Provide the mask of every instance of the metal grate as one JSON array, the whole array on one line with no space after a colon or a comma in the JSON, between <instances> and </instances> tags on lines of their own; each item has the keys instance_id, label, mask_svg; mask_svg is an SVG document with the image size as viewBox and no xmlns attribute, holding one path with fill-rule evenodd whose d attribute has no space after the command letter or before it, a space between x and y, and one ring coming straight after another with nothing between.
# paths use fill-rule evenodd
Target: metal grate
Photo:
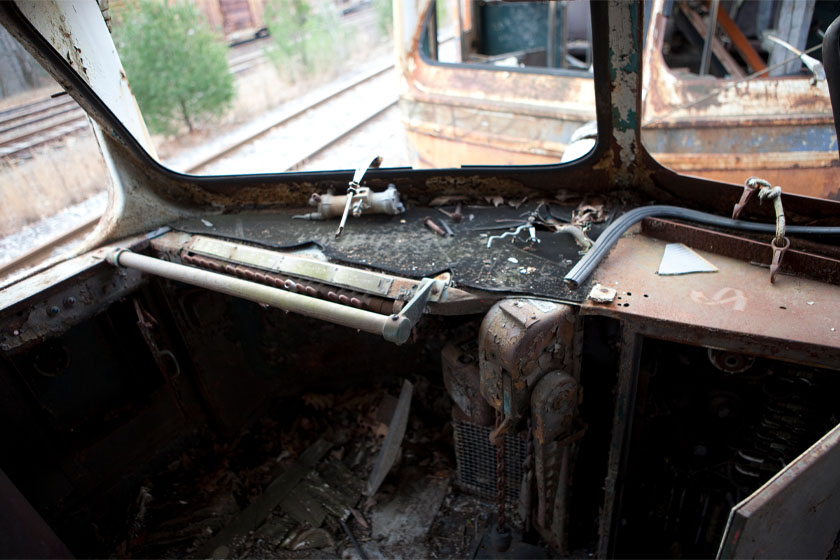
<instances>
[{"instance_id":1,"label":"metal grate","mask_svg":"<svg viewBox=\"0 0 840 560\"><path fill-rule=\"evenodd\" d=\"M496 489L496 448L489 442L489 435L493 428L456 420L453 421L457 468L457 481L460 488L491 500L495 499ZM527 443L519 433L508 433L505 437L505 492L507 504L514 505L518 499L523 475L523 466L527 452Z\"/></svg>"}]
</instances>

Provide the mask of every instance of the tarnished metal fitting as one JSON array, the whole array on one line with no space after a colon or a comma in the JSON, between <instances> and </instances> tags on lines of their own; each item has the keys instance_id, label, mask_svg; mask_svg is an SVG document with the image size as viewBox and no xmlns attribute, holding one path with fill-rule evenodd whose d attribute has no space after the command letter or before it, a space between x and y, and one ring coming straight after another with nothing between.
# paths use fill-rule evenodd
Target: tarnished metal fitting
<instances>
[{"instance_id":1,"label":"tarnished metal fitting","mask_svg":"<svg viewBox=\"0 0 840 560\"><path fill-rule=\"evenodd\" d=\"M531 397L531 413L533 432L535 477L537 486L537 502L535 526L547 540L562 550L566 548L566 509L570 454L568 446L583 431L575 429L575 420L580 399L579 385L573 377L561 371L553 371L541 378L534 388Z\"/></svg>"},{"instance_id":2,"label":"tarnished metal fitting","mask_svg":"<svg viewBox=\"0 0 840 560\"><path fill-rule=\"evenodd\" d=\"M484 318L479 333L479 362L481 381L480 387L482 396L497 410L501 410L505 416L518 420L530 404L530 392L540 378L550 371L562 368L571 347L574 327L575 311L571 306L534 299L517 298L504 300L494 305Z\"/></svg>"},{"instance_id":3,"label":"tarnished metal fitting","mask_svg":"<svg viewBox=\"0 0 840 560\"><path fill-rule=\"evenodd\" d=\"M348 199L353 216L357 217L364 213L378 213L392 215L397 215L405 212L405 208L400 199L399 193L394 185L390 185L385 191L373 192L367 187L359 187L351 188L348 194L343 195L323 194L313 193L309 200L309 205L318 208L313 212L292 216L296 219L313 220L324 220L341 216L348 205Z\"/></svg>"},{"instance_id":4,"label":"tarnished metal fitting","mask_svg":"<svg viewBox=\"0 0 840 560\"><path fill-rule=\"evenodd\" d=\"M425 227L429 229L438 235L444 237L448 234L444 231L441 227L437 225L431 217L427 216L424 219L424 223Z\"/></svg>"},{"instance_id":5,"label":"tarnished metal fitting","mask_svg":"<svg viewBox=\"0 0 840 560\"><path fill-rule=\"evenodd\" d=\"M106 261L116 267L120 267L119 260L120 255L125 252L132 252L128 249L124 248L116 248L108 252L106 257Z\"/></svg>"}]
</instances>

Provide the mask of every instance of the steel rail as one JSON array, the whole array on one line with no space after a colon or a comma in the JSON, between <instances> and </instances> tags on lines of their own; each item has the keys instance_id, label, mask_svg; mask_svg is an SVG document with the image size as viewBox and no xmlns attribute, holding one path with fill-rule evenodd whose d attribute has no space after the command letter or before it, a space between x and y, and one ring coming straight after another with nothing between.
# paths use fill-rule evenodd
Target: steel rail
<instances>
[{"instance_id":1,"label":"steel rail","mask_svg":"<svg viewBox=\"0 0 840 560\"><path fill-rule=\"evenodd\" d=\"M41 121L53 115L61 114L70 110L81 109L72 98L67 97L63 97L55 100L49 97L46 101L53 103L50 105L27 111L8 117L0 117L0 132L3 132L24 126L28 124Z\"/></svg>"},{"instance_id":2,"label":"steel rail","mask_svg":"<svg viewBox=\"0 0 840 560\"><path fill-rule=\"evenodd\" d=\"M68 230L61 233L42 244L13 258L12 260L0 265L0 279L8 274L36 262L48 257L55 248L85 234L90 232L94 228L101 216L96 216L95 218L89 219L78 225Z\"/></svg>"},{"instance_id":3,"label":"steel rail","mask_svg":"<svg viewBox=\"0 0 840 560\"><path fill-rule=\"evenodd\" d=\"M56 247L92 230L102 216L97 215L65 232L1 265L0 266L0 278L16 270L24 268L44 258ZM350 126L333 135L300 159L278 172L286 172L300 167L303 163L319 154L337 142L346 137L383 112L396 104L395 100L385 106L379 108L355 122ZM319 96L314 102L296 110L271 128L281 125L313 108L318 107L330 99L393 68L393 62L386 66L377 68L345 84L340 88L330 91L331 97ZM227 146L206 158L194 163L183 171L187 173L193 173L213 161L218 160L266 133L269 129L261 129L256 133L238 141L235 147Z\"/></svg>"},{"instance_id":4,"label":"steel rail","mask_svg":"<svg viewBox=\"0 0 840 560\"><path fill-rule=\"evenodd\" d=\"M193 173L229 155L278 127L286 124L307 112L324 104L334 98L394 68L394 63L390 62L385 65L378 66L370 71L326 91L314 98L310 103L278 116L275 120L267 122L265 125L243 137L236 139L226 146L192 162L184 168L184 173ZM278 170L278 172L287 171L295 166L288 166L287 169Z\"/></svg>"}]
</instances>

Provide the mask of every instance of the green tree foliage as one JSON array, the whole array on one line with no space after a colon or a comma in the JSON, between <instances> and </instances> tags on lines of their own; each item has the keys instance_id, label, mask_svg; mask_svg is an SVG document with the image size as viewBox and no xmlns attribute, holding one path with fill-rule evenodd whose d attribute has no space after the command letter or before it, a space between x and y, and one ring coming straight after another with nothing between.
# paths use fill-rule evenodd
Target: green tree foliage
<instances>
[{"instance_id":1,"label":"green tree foliage","mask_svg":"<svg viewBox=\"0 0 840 560\"><path fill-rule=\"evenodd\" d=\"M381 34L389 36L392 32L393 28L393 11L392 0L372 0L372 4L376 17L377 27Z\"/></svg>"},{"instance_id":2,"label":"green tree foliage","mask_svg":"<svg viewBox=\"0 0 840 560\"><path fill-rule=\"evenodd\" d=\"M288 80L295 81L302 77L320 74L328 74L340 64L344 53L344 34L340 19L331 2L323 2L319 5L305 0L268 0L265 6L264 17L271 36L271 44L266 53L278 69Z\"/></svg>"},{"instance_id":3,"label":"green tree foliage","mask_svg":"<svg viewBox=\"0 0 840 560\"><path fill-rule=\"evenodd\" d=\"M233 77L228 70L226 45L212 30L196 7L181 0L171 4L158 0L140 0L130 4L114 24L114 38L131 87L146 121L153 132L172 134L184 125L192 132L197 122L220 117L230 105L234 95Z\"/></svg>"}]
</instances>

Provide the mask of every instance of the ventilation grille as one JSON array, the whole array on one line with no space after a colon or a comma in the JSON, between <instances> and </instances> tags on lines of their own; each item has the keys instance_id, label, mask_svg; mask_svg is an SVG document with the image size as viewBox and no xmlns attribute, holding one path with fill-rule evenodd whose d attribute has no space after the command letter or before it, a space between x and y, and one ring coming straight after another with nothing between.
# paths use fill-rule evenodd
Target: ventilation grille
<instances>
[{"instance_id":1,"label":"ventilation grille","mask_svg":"<svg viewBox=\"0 0 840 560\"><path fill-rule=\"evenodd\" d=\"M457 480L459 487L494 502L496 494L496 447L489 442L489 435L493 428L456 420L453 421L454 429L457 469ZM508 433L505 437L505 492L507 504L515 505L519 497L523 473L523 467L527 452L527 443L519 433Z\"/></svg>"}]
</instances>

